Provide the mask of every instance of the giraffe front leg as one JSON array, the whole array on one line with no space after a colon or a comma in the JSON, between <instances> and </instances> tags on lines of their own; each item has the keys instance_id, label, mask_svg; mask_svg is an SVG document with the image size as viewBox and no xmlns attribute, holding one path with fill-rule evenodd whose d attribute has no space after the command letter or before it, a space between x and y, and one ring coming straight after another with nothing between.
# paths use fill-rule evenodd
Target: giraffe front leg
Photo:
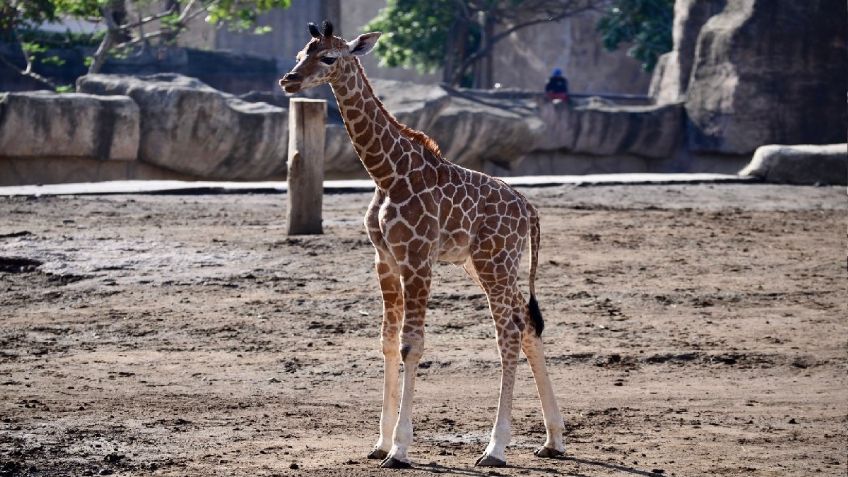
<instances>
[{"instance_id":1,"label":"giraffe front leg","mask_svg":"<svg viewBox=\"0 0 848 477\"><path fill-rule=\"evenodd\" d=\"M425 270L411 271L407 269L402 272L404 305L404 319L401 333L400 354L403 365L400 409L397 422L394 431L392 447L388 457L381 463L381 467L388 468L405 468L410 467L408 452L413 437L412 414L415 380L418 364L423 353L424 341L424 320L429 293L430 277L429 267Z\"/></svg>"},{"instance_id":2,"label":"giraffe front leg","mask_svg":"<svg viewBox=\"0 0 848 477\"><path fill-rule=\"evenodd\" d=\"M511 439L511 412L516 371L521 339L521 331L517 324L520 319L520 310L516 309L513 297L509 294L494 296L490 292L489 297L490 306L497 332L497 340L501 359L502 371L497 414L491 434L490 441L482 456L476 461L475 465L480 466L500 467L506 465L505 449Z\"/></svg>"},{"instance_id":3,"label":"giraffe front leg","mask_svg":"<svg viewBox=\"0 0 848 477\"><path fill-rule=\"evenodd\" d=\"M399 401L399 372L400 364L399 339L400 325L403 314L403 297L399 273L393 259L384 254L378 253L376 259L376 269L379 278L384 308L381 335L381 343L384 360L384 374L383 401L380 422L380 433L379 438L368 458L382 460L387 457L392 445L392 433L397 421Z\"/></svg>"}]
</instances>

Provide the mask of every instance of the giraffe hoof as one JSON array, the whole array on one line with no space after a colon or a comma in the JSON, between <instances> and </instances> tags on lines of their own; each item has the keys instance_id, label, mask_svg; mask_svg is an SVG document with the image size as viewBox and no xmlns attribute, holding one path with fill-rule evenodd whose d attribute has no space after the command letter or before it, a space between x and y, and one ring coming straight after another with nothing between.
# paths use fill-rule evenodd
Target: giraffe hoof
<instances>
[{"instance_id":1,"label":"giraffe hoof","mask_svg":"<svg viewBox=\"0 0 848 477\"><path fill-rule=\"evenodd\" d=\"M557 458L563 456L565 452L543 446L534 451L534 455L541 458Z\"/></svg>"},{"instance_id":2,"label":"giraffe hoof","mask_svg":"<svg viewBox=\"0 0 848 477\"><path fill-rule=\"evenodd\" d=\"M491 456L487 454L483 454L475 463L475 466L484 467L506 467L506 461Z\"/></svg>"},{"instance_id":3,"label":"giraffe hoof","mask_svg":"<svg viewBox=\"0 0 848 477\"><path fill-rule=\"evenodd\" d=\"M380 465L381 468L404 469L411 467L411 464L394 458L395 457L389 457L382 461Z\"/></svg>"},{"instance_id":4,"label":"giraffe hoof","mask_svg":"<svg viewBox=\"0 0 848 477\"><path fill-rule=\"evenodd\" d=\"M368 459L381 460L385 460L388 455L388 452L384 450L379 448L375 448L369 453L367 457Z\"/></svg>"}]
</instances>

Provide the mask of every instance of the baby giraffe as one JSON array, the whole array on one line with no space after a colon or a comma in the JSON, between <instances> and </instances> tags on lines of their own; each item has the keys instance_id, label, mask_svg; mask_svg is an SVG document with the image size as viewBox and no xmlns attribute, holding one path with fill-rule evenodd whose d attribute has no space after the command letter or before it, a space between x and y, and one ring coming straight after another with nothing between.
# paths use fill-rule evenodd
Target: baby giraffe
<instances>
[{"instance_id":1,"label":"baby giraffe","mask_svg":"<svg viewBox=\"0 0 848 477\"><path fill-rule=\"evenodd\" d=\"M563 454L563 422L545 365L541 335L544 324L535 296L534 282L538 260L540 230L538 212L527 199L502 181L444 160L437 144L429 137L398 122L384 107L368 82L358 57L370 53L381 33L366 33L349 42L333 35L333 25L325 21L321 31L311 22L308 27L312 38L296 56L297 65L278 82L288 94L325 83L331 85L347 130L358 155L377 187L365 217L365 227L376 252L376 267L384 304L381 339L385 370L379 440L368 458L381 459L383 468L409 468L408 450L414 433L411 420L416 370L424 348L424 321L431 284L432 270L437 260L461 265L486 294L496 330L502 368L498 409L489 443L476 466L505 466L505 449L510 439L512 398L519 352L522 348L531 366L540 399L547 436L543 446L534 452L538 457L555 457ZM528 237L530 253L529 303L518 287L519 263Z\"/></svg>"}]
</instances>

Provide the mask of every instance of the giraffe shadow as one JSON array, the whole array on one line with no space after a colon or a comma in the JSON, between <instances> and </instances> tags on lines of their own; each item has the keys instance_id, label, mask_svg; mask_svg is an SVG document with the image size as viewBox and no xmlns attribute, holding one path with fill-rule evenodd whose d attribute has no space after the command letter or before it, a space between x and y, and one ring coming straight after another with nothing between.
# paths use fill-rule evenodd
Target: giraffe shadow
<instances>
[{"instance_id":1,"label":"giraffe shadow","mask_svg":"<svg viewBox=\"0 0 848 477\"><path fill-rule=\"evenodd\" d=\"M444 466L436 463L414 465L415 469L431 472L435 474L441 474L460 475L478 477L488 477L494 475L511 475L511 471L518 470L534 471L552 475L559 475L573 477L591 477L586 474L564 469L556 469L549 466L509 466L502 468L487 468L483 470ZM661 474L624 465L570 456L546 460L555 465L556 461L572 462L576 464L610 470L631 475L649 477L658 477L664 474Z\"/></svg>"}]
</instances>

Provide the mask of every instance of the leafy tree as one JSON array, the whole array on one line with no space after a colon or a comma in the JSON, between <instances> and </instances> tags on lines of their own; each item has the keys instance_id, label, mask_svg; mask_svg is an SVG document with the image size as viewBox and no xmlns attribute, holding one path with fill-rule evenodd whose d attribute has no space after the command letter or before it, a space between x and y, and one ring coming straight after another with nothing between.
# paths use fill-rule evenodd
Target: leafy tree
<instances>
[{"instance_id":1,"label":"leafy tree","mask_svg":"<svg viewBox=\"0 0 848 477\"><path fill-rule=\"evenodd\" d=\"M33 71L33 63L38 59L38 55L45 53L46 49L37 42L26 41L22 36L21 32L38 24L55 20L57 14L55 5L52 0L3 0L0 4L0 40L7 40L19 45L25 62L25 67L21 69L0 54L0 62L22 75L54 88L58 86L47 78Z\"/></svg>"},{"instance_id":2,"label":"leafy tree","mask_svg":"<svg viewBox=\"0 0 848 477\"><path fill-rule=\"evenodd\" d=\"M672 49L672 32L674 0L613 0L598 23L598 29L602 34L604 46L611 51L615 50L623 43L628 43L632 45L628 50L628 55L642 62L643 69L647 71L653 71L659 56Z\"/></svg>"},{"instance_id":3,"label":"leafy tree","mask_svg":"<svg viewBox=\"0 0 848 477\"><path fill-rule=\"evenodd\" d=\"M89 73L95 73L99 71L109 54L114 51L124 51L137 45L148 46L152 40L156 39L161 43L173 42L179 34L188 29L190 21L203 14L209 24L225 24L231 28L239 30L246 30L254 25L260 13L276 8L287 8L292 0L169 0L159 3L160 9L146 16L139 14L136 20L127 19L127 4L131 3L136 12L145 12L148 6L157 4L143 0L54 0L61 6L61 10L74 16L95 19L104 23L107 31L92 58L89 68ZM156 30L146 30L145 25L159 25ZM254 30L258 34L268 32L267 28Z\"/></svg>"},{"instance_id":4,"label":"leafy tree","mask_svg":"<svg viewBox=\"0 0 848 477\"><path fill-rule=\"evenodd\" d=\"M453 85L491 87L491 55L496 44L516 31L545 22L556 22L604 4L607 0L388 0L386 6L363 29L385 31L385 37L377 44L376 53L384 64L391 66L413 67L423 71L434 71L441 67L443 71L443 81Z\"/></svg>"},{"instance_id":5,"label":"leafy tree","mask_svg":"<svg viewBox=\"0 0 848 477\"><path fill-rule=\"evenodd\" d=\"M50 80L34 73L32 69L34 53L43 52L43 45L22 40L22 32L35 30L39 24L56 20L62 17L72 17L100 23L106 28L100 35L98 46L92 57L88 59L88 73L99 72L109 55L125 55L134 50L173 43L181 33L187 30L192 20L202 15L209 24L224 25L235 30L246 30L254 26L260 14L274 8L288 8L292 0L0 0L0 32L12 37L20 46L27 64L24 70L16 69L21 73L55 87ZM253 31L257 34L266 33L270 28L261 26ZM14 67L7 59L0 58L7 65Z\"/></svg>"}]
</instances>

